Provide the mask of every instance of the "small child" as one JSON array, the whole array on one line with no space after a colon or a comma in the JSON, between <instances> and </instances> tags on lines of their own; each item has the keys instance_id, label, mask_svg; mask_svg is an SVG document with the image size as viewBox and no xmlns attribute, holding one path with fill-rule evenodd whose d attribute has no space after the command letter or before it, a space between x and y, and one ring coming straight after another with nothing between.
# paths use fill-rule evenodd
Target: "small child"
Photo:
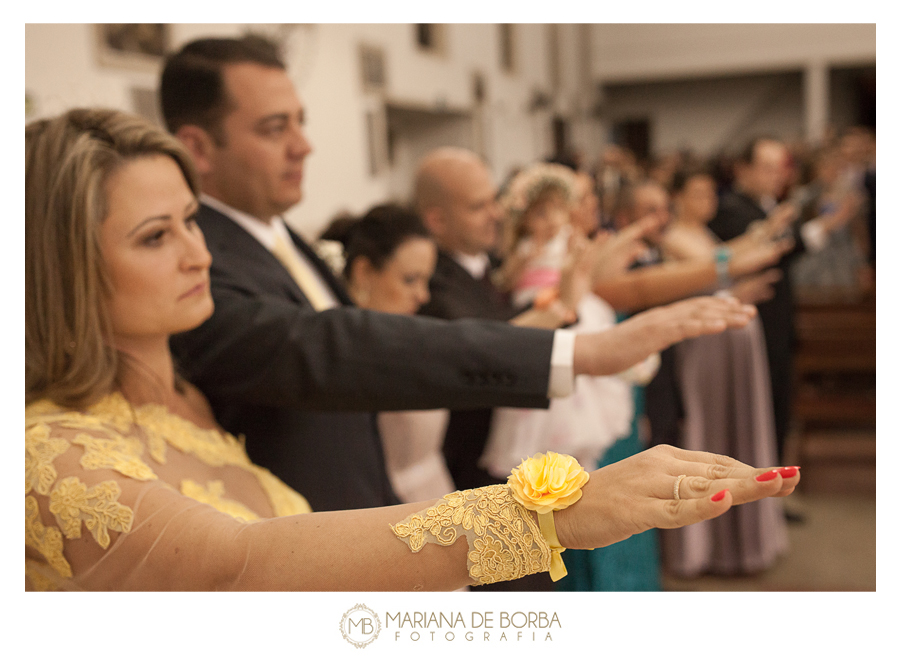
<instances>
[{"instance_id":1,"label":"small child","mask_svg":"<svg viewBox=\"0 0 900 658\"><path fill-rule=\"evenodd\" d=\"M514 178L501 200L507 215L504 245L507 256L495 282L502 289L509 291L516 306L524 306L535 301L543 291L558 290L562 271L568 255L572 231L569 214L576 180L572 172L564 166L552 164L538 164L523 171Z\"/></svg>"}]
</instances>

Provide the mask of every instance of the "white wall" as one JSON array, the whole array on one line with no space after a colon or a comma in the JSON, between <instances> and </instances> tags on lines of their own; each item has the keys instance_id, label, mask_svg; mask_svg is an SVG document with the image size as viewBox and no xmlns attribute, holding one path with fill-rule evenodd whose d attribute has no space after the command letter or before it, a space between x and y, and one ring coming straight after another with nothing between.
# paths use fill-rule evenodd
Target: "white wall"
<instances>
[{"instance_id":1,"label":"white wall","mask_svg":"<svg viewBox=\"0 0 900 658\"><path fill-rule=\"evenodd\" d=\"M152 69L148 71L104 68L98 65L93 26L56 24L29 25L25 24L25 78L26 90L33 98L35 114L28 119L54 115L74 106L104 106L123 109L132 107L129 91L132 87L155 88L159 72Z\"/></svg>"},{"instance_id":2,"label":"white wall","mask_svg":"<svg viewBox=\"0 0 900 658\"><path fill-rule=\"evenodd\" d=\"M500 71L496 25L446 25L446 48L443 55L426 54L417 49L412 25L354 24L322 24L297 28L286 40L286 58L290 73L307 108L307 131L314 148L307 165L303 203L286 214L287 221L308 235L315 234L337 211L359 212L402 191L401 176L411 176L416 145L400 143L400 172L370 175L365 112L382 107L385 101L429 108L473 109L472 74L478 70L484 77L488 93L478 129L484 140L484 150L499 178L510 168L548 154L550 147L549 113L528 114L527 108L533 88L547 89L545 25L517 25L519 66L513 75ZM77 105L101 105L133 111L130 88L156 89L160 67L140 71L110 68L99 65L94 49L94 34L92 25L67 24L55 25L25 25L25 81L35 110L29 119L53 115ZM387 89L381 96L362 89L358 50L360 43L383 47L387 62ZM241 34L245 25L173 25L173 48L200 36ZM278 26L256 25L253 29L278 33Z\"/></svg>"},{"instance_id":3,"label":"white wall","mask_svg":"<svg viewBox=\"0 0 900 658\"><path fill-rule=\"evenodd\" d=\"M663 152L689 147L700 155L712 155L721 149L736 145L756 134L767 133L789 140L803 138L803 108L802 79L799 73L765 75L612 86L607 89L604 118L610 123L631 118L646 118L650 120L653 151Z\"/></svg>"},{"instance_id":4,"label":"white wall","mask_svg":"<svg viewBox=\"0 0 900 658\"><path fill-rule=\"evenodd\" d=\"M601 88L603 132L608 133L615 121L643 117L651 122L651 150L661 152L689 146L705 156L733 147L755 134L770 133L789 140L798 139L817 140L829 125L843 126L852 120L851 89L838 87L819 97L805 95L804 76L829 69L850 66L875 66L875 24L689 24L669 25L647 24L591 25L590 30L590 75L593 83Z\"/></svg>"},{"instance_id":5,"label":"white wall","mask_svg":"<svg viewBox=\"0 0 900 658\"><path fill-rule=\"evenodd\" d=\"M592 73L595 79L602 82L673 78L801 69L810 63L819 62L844 65L875 63L875 24L823 24L604 24L592 26Z\"/></svg>"},{"instance_id":6,"label":"white wall","mask_svg":"<svg viewBox=\"0 0 900 658\"><path fill-rule=\"evenodd\" d=\"M605 140L612 119L636 113L652 117L655 150L691 145L701 150L712 149L779 77L768 78L758 73L801 71L808 64L875 64L874 25L557 25L560 67L553 106L535 111L529 108L535 91L552 92L548 25L528 24L516 25L517 69L511 74L500 70L498 26L491 24L446 24L446 47L443 55L423 54L416 45L411 24L324 24L299 26L288 32L275 25L254 25L252 29L287 35L286 48L289 72L307 106L307 131L314 148L306 170L304 202L287 213L287 220L307 235L315 235L337 211L361 212L374 203L405 194L417 158L425 148L445 139L481 147L499 182L513 168L550 154L552 147L551 121L554 111L570 119L572 141L592 157ZM25 85L35 108L28 119L56 114L75 105L101 105L133 110L132 88L154 90L160 67L141 70L104 67L97 62L93 26L74 24L25 25ZM408 132L399 138L395 170L370 175L365 114L383 109L386 102L423 109L450 108L467 117L454 124ZM804 114L802 92L796 85L785 90L757 120L758 126L788 137L803 132ZM382 94L362 89L358 48L363 43L384 49L387 65L387 86ZM172 25L175 48L198 36L241 34L246 25ZM609 85L603 118L591 115L597 83ZM477 112L471 80L476 71L484 77L487 95Z\"/></svg>"}]
</instances>

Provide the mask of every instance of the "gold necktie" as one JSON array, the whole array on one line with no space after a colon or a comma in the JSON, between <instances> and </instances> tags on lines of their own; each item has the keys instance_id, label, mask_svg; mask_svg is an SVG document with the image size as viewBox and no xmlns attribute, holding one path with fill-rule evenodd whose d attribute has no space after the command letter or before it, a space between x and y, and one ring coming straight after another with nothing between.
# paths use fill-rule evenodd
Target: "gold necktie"
<instances>
[{"instance_id":1,"label":"gold necktie","mask_svg":"<svg viewBox=\"0 0 900 658\"><path fill-rule=\"evenodd\" d=\"M297 256L292 248L280 235L276 235L275 243L272 252L284 266L298 285L315 310L319 311L330 308L334 305L323 284L317 278L310 265L302 261Z\"/></svg>"}]
</instances>

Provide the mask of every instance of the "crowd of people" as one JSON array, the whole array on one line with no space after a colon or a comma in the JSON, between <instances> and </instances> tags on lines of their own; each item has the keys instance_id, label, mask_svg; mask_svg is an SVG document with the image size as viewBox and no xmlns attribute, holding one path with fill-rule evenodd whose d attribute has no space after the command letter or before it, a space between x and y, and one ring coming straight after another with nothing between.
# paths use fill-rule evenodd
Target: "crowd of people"
<instances>
[{"instance_id":1,"label":"crowd of people","mask_svg":"<svg viewBox=\"0 0 900 658\"><path fill-rule=\"evenodd\" d=\"M874 132L855 126L812 150L765 135L752 140L732 159L703 160L686 151L640 163L628 149L616 145L605 148L593 170L582 156L561 156L521 167L497 190L484 163L473 152L452 148L437 149L422 161L416 178L415 197L408 206L380 206L371 211L402 225L411 209L419 213L438 246L437 267L432 256L420 258L420 287L403 311L448 318L477 317L522 322L529 314L556 306L556 324L574 332L605 330L637 311L702 294L728 295L759 307L760 315L743 328L683 341L612 377L578 377L571 395L553 400L547 409L498 408L449 413L423 412L435 423L427 429L414 426L420 412L381 415L403 425L405 431L383 430L386 451L414 455L427 446L428 457L414 472L425 482L449 492L457 482L474 487L500 479L524 456L547 449L569 453L598 468L659 444L732 455L748 463L773 463L782 458L790 425L794 286L848 295L874 284ZM577 566L557 589L612 590L659 589L662 570L681 577L754 574L769 568L787 549L786 521L797 519L773 500L765 500L713 521L661 533L651 531L604 549L570 556ZM345 217L334 224L354 228L356 242L381 232L368 215L356 222ZM396 488L409 475L389 468ZM345 237L338 238L350 254L353 248ZM321 237L335 239L334 227ZM535 580L524 587L548 586Z\"/></svg>"},{"instance_id":2,"label":"crowd of people","mask_svg":"<svg viewBox=\"0 0 900 658\"><path fill-rule=\"evenodd\" d=\"M380 204L358 217L340 217L311 245L286 225L280 215L302 200L303 168L311 147L303 132L304 110L275 46L257 37L195 40L168 58L159 88L167 132L127 113L83 108L26 126L26 588L31 589L379 589L658 590L663 569L682 575L752 573L769 567L786 548L785 517L779 503L799 483L799 468L779 465L789 421L792 286L873 282L875 230L855 232L874 211L874 136L857 128L803 160L777 138L757 138L735 159L732 180L722 179L722 168L681 153L641 166L625 148L611 147L591 171L560 158L526 165L500 187L482 157L461 147L439 147L420 161L408 204ZM536 455L573 455L591 474L543 484L578 501L548 516L523 502L508 477L523 459ZM564 547L569 574L559 581L551 565ZM852 271L838 281L818 272Z\"/></svg>"}]
</instances>

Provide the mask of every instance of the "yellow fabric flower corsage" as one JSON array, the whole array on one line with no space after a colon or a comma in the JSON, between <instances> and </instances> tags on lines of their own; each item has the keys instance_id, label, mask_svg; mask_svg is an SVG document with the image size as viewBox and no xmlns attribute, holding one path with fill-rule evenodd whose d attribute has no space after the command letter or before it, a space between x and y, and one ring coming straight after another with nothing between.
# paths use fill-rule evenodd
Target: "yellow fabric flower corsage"
<instances>
[{"instance_id":1,"label":"yellow fabric flower corsage","mask_svg":"<svg viewBox=\"0 0 900 658\"><path fill-rule=\"evenodd\" d=\"M574 457L547 451L547 454L539 453L523 461L518 468L514 468L507 481L513 498L527 509L538 513L539 526L552 551L550 572L551 580L556 581L568 574L560 554L566 549L560 545L556 532L552 512L562 510L578 501L582 495L581 489L589 479L589 475Z\"/></svg>"}]
</instances>

